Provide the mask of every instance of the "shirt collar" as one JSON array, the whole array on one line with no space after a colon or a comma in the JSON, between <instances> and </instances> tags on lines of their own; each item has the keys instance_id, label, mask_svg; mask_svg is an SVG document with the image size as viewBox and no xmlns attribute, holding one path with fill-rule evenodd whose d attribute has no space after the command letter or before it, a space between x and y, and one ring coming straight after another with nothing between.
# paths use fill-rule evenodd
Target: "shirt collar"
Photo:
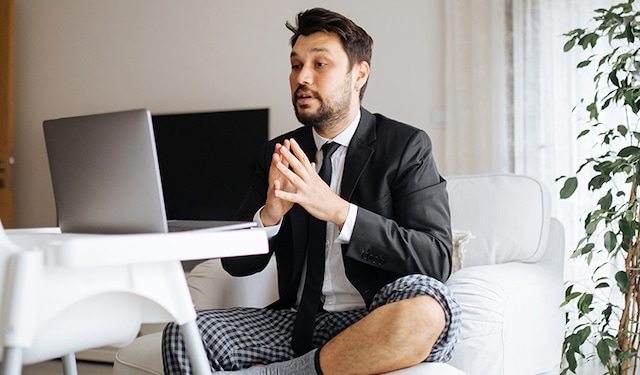
<instances>
[{"instance_id":1,"label":"shirt collar","mask_svg":"<svg viewBox=\"0 0 640 375\"><path fill-rule=\"evenodd\" d=\"M330 141L335 142L347 148L356 130L361 118L361 111L359 110L355 118L352 123L339 134L339 135L332 139L325 138L321 136L316 132L315 128L312 129L314 140L317 150L320 150L324 144Z\"/></svg>"}]
</instances>

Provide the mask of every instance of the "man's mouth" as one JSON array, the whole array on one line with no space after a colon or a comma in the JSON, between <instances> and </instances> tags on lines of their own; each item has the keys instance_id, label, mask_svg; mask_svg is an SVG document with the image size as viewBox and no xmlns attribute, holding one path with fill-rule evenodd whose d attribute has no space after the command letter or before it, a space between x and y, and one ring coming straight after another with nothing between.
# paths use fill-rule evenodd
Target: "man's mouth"
<instances>
[{"instance_id":1,"label":"man's mouth","mask_svg":"<svg viewBox=\"0 0 640 375\"><path fill-rule=\"evenodd\" d=\"M312 92L308 90L298 89L296 92L295 99L296 97L296 102L300 105L307 105L311 103L312 101L316 99L316 97Z\"/></svg>"}]
</instances>

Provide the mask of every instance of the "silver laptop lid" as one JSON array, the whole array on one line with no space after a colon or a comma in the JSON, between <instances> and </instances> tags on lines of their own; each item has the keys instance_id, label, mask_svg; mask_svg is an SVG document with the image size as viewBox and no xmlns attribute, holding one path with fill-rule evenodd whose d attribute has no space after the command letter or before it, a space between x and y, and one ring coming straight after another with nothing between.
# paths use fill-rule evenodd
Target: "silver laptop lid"
<instances>
[{"instance_id":1,"label":"silver laptop lid","mask_svg":"<svg viewBox=\"0 0 640 375\"><path fill-rule=\"evenodd\" d=\"M150 111L144 109L44 121L44 132L58 217L58 223L62 232L75 233L156 233L167 232L167 223Z\"/></svg>"}]
</instances>

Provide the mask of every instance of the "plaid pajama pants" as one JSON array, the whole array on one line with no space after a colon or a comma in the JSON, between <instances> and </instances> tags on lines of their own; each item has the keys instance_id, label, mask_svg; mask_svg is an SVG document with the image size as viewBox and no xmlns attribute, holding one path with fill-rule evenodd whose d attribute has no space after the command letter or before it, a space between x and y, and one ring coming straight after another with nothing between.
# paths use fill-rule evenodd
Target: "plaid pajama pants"
<instances>
[{"instance_id":1,"label":"plaid pajama pants","mask_svg":"<svg viewBox=\"0 0 640 375\"><path fill-rule=\"evenodd\" d=\"M196 319L210 364L213 371L232 371L250 367L259 363L266 364L292 359L295 355L291 347L291 338L296 311L248 308L231 308L226 309L198 311ZM313 343L313 347L320 347L342 331L364 317L376 308L386 304L424 295L431 296L442 305L446 316L446 326L425 362L447 362L451 357L459 334L461 322L461 310L453 295L443 283L424 275L410 275L401 278L383 287L375 296L369 309L362 309L340 312L320 312L316 317ZM192 374L191 368L177 323L169 323L163 331L162 351L165 374Z\"/></svg>"}]
</instances>

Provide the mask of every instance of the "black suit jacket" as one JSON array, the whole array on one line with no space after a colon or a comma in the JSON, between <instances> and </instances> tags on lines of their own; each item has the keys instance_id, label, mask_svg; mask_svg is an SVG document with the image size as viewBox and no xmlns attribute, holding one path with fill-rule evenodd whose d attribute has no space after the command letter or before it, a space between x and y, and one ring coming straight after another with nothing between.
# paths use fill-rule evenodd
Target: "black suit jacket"
<instances>
[{"instance_id":1,"label":"black suit jacket","mask_svg":"<svg viewBox=\"0 0 640 375\"><path fill-rule=\"evenodd\" d=\"M383 286L403 276L411 274L425 274L445 282L451 272L452 244L448 199L445 180L440 176L433 158L431 141L424 131L363 109L360 123L348 147L341 188L341 197L359 207L350 243L342 245L343 258L347 277L360 293L368 307L376 292ZM303 267L309 214L299 205L295 205L285 217L279 233L270 240L270 252L266 255L222 259L223 266L231 275L244 276L258 272L265 268L271 256L275 253L278 269L278 285L280 299L270 307L277 308L289 308L294 305ZM315 148L311 127L302 127L268 142L262 149L251 188L240 210L238 219L251 220L256 211L265 203L268 184L268 173L275 142L282 143L284 139L295 138L311 161L315 160Z\"/></svg>"}]
</instances>

